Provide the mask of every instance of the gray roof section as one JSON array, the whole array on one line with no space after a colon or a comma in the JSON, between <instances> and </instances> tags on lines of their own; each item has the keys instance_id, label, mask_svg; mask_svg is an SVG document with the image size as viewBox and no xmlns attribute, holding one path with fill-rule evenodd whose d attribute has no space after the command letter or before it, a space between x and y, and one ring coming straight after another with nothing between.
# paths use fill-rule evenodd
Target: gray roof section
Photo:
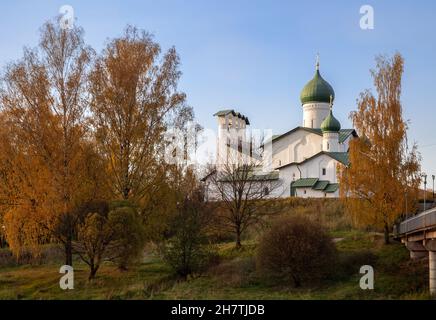
<instances>
[{"instance_id":1,"label":"gray roof section","mask_svg":"<svg viewBox=\"0 0 436 320\"><path fill-rule=\"evenodd\" d=\"M347 166L349 165L348 153L346 152L330 152L320 151L314 155L300 162L292 162L281 166L277 168L279 170L287 167L293 165L300 165L317 157L322 155L326 155Z\"/></svg>"},{"instance_id":2,"label":"gray roof section","mask_svg":"<svg viewBox=\"0 0 436 320\"><path fill-rule=\"evenodd\" d=\"M321 129L303 127L299 126L281 135L275 136L273 137L272 142L274 142L298 130L302 130L322 136L323 134ZM339 132L339 142L342 143L352 134L354 135L352 136L357 136L356 130L352 129L341 129Z\"/></svg>"},{"instance_id":3,"label":"gray roof section","mask_svg":"<svg viewBox=\"0 0 436 320\"><path fill-rule=\"evenodd\" d=\"M232 109L229 109L225 110L221 110L215 113L213 116L225 116L229 114L233 114L232 115L237 117L243 120L245 120L245 122L247 125L251 125L250 124L248 117L245 116L240 113L235 111Z\"/></svg>"}]
</instances>

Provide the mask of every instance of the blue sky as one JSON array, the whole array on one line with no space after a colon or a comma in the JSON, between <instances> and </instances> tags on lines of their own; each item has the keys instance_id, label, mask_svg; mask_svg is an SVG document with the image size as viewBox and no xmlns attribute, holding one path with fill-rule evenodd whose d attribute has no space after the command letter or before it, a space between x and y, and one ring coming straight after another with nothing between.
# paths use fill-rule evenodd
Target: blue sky
<instances>
[{"instance_id":1,"label":"blue sky","mask_svg":"<svg viewBox=\"0 0 436 320\"><path fill-rule=\"evenodd\" d=\"M72 6L78 23L85 29L87 42L99 51L104 45L108 38L120 35L126 24L132 24L153 33L164 50L174 45L182 59L180 89L187 93L189 104L194 107L198 121L205 127L216 128L212 114L221 108L233 108L248 116L255 128L270 128L279 134L301 124L303 115L298 95L305 84L313 76L316 52L320 52L321 72L334 88L336 93L334 112L344 128L352 126L347 115L356 108L356 99L361 91L372 86L369 70L374 66L374 57L378 54L392 54L398 50L405 58L405 71L403 85L403 105L405 118L410 120L409 140L418 142L423 158L423 169L429 174L436 174L436 138L435 134L436 86L436 36L435 1L353 0L323 1L187 0L141 1L65 0L59 1L5 0L0 3L0 67L21 56L23 46L36 46L38 39L38 30L44 21L57 15L60 7L67 4ZM375 16L375 30L360 30L360 7L366 4L373 5Z\"/></svg>"}]
</instances>

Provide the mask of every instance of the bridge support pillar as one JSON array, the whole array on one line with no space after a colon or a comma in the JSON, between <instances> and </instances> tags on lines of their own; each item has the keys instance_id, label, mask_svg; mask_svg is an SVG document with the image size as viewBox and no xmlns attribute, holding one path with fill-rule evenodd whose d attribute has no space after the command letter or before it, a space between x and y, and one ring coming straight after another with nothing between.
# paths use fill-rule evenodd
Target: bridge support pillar
<instances>
[{"instance_id":1,"label":"bridge support pillar","mask_svg":"<svg viewBox=\"0 0 436 320\"><path fill-rule=\"evenodd\" d=\"M428 256L428 255L427 251L410 251L410 259L415 260L422 259Z\"/></svg>"},{"instance_id":2,"label":"bridge support pillar","mask_svg":"<svg viewBox=\"0 0 436 320\"><path fill-rule=\"evenodd\" d=\"M436 296L436 252L432 251L429 251L429 287L430 293L432 296Z\"/></svg>"},{"instance_id":3,"label":"bridge support pillar","mask_svg":"<svg viewBox=\"0 0 436 320\"><path fill-rule=\"evenodd\" d=\"M406 243L405 241L406 248L409 250L411 259L418 259L423 258L428 256L427 250L422 243L423 242L411 241L407 241Z\"/></svg>"},{"instance_id":4,"label":"bridge support pillar","mask_svg":"<svg viewBox=\"0 0 436 320\"><path fill-rule=\"evenodd\" d=\"M428 250L429 254L429 286L430 294L435 297L436 297L436 239L431 239L433 240L425 240L424 243L425 248Z\"/></svg>"}]
</instances>

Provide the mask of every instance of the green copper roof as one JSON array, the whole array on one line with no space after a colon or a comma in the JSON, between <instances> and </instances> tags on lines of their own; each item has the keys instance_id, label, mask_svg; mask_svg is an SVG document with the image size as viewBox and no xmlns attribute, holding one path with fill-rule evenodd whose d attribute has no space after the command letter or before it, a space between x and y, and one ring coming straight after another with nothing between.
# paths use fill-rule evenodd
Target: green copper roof
<instances>
[{"instance_id":1,"label":"green copper roof","mask_svg":"<svg viewBox=\"0 0 436 320\"><path fill-rule=\"evenodd\" d=\"M314 190L323 190L329 185L329 181L327 181L319 180L313 187Z\"/></svg>"},{"instance_id":2,"label":"green copper roof","mask_svg":"<svg viewBox=\"0 0 436 320\"><path fill-rule=\"evenodd\" d=\"M325 190L324 188L324 192L328 193L332 193L336 192L339 188L339 184L335 183L331 183L333 184L329 184L326 188Z\"/></svg>"},{"instance_id":3,"label":"green copper roof","mask_svg":"<svg viewBox=\"0 0 436 320\"><path fill-rule=\"evenodd\" d=\"M339 132L341 128L340 122L333 116L332 110L331 109L329 115L325 118L321 125L321 128L322 132Z\"/></svg>"},{"instance_id":4,"label":"green copper roof","mask_svg":"<svg viewBox=\"0 0 436 320\"><path fill-rule=\"evenodd\" d=\"M305 187L312 187L317 183L318 179L319 178L302 178L297 180L293 182L292 183L292 187L298 188Z\"/></svg>"},{"instance_id":5,"label":"green copper roof","mask_svg":"<svg viewBox=\"0 0 436 320\"><path fill-rule=\"evenodd\" d=\"M348 152L326 152L329 156L347 166L349 165L349 156Z\"/></svg>"},{"instance_id":6,"label":"green copper roof","mask_svg":"<svg viewBox=\"0 0 436 320\"><path fill-rule=\"evenodd\" d=\"M339 184L337 183L330 183L329 181L321 180L317 179L319 178L301 178L291 183L291 187L294 188L310 188L314 190L326 192L324 193L332 193L336 192L339 188Z\"/></svg>"},{"instance_id":7,"label":"green copper roof","mask_svg":"<svg viewBox=\"0 0 436 320\"><path fill-rule=\"evenodd\" d=\"M335 94L334 91L330 84L322 78L318 69L317 68L314 78L307 83L301 92L300 99L303 105L307 103L314 102L325 102L329 104L331 95L334 101Z\"/></svg>"},{"instance_id":8,"label":"green copper roof","mask_svg":"<svg viewBox=\"0 0 436 320\"><path fill-rule=\"evenodd\" d=\"M339 143L343 143L348 137L348 136L352 134L357 135L354 129L341 129L339 132Z\"/></svg>"}]
</instances>

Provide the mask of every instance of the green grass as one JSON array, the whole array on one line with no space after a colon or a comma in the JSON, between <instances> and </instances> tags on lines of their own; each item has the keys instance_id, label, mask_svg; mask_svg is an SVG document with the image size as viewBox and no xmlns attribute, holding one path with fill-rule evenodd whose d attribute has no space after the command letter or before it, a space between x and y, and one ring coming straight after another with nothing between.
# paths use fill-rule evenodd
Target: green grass
<instances>
[{"instance_id":1,"label":"green grass","mask_svg":"<svg viewBox=\"0 0 436 320\"><path fill-rule=\"evenodd\" d=\"M202 275L190 278L186 281L180 281L171 276L171 271L157 258L152 258L126 272L118 271L114 265L108 263L102 266L95 280L90 283L87 281L88 271L84 264L75 264L75 289L64 291L59 288L59 267L63 263L38 266L0 267L0 299L258 299L262 300L271 299L427 299L427 268L426 261L414 262L409 260L408 250L401 244L395 243L385 246L382 235L353 231L332 232L334 238L344 238L336 244L342 261L347 261L346 272L337 277L333 277L316 286L295 289L285 283L279 285L269 283L257 275L255 265L256 242L252 241L245 242L241 250L236 250L233 243L224 243L219 245L218 251L221 257L221 263ZM366 263L367 259L375 267L375 290L361 290L359 286L359 270L361 265ZM362 250L371 254L361 254Z\"/></svg>"}]
</instances>

